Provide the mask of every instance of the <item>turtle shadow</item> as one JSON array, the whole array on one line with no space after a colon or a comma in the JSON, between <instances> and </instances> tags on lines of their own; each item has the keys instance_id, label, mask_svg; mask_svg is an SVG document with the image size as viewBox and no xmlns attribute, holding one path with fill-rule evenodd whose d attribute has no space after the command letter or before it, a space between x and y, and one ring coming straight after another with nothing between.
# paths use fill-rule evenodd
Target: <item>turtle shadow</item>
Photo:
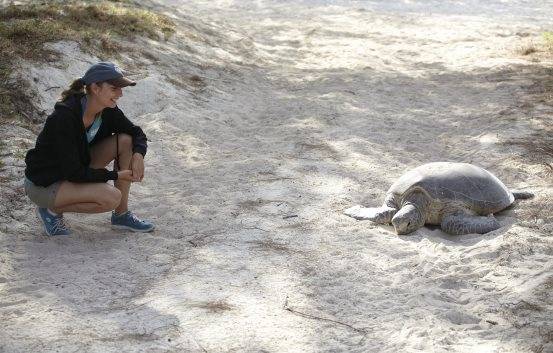
<instances>
[{"instance_id":1,"label":"turtle shadow","mask_svg":"<svg viewBox=\"0 0 553 353\"><path fill-rule=\"evenodd\" d=\"M482 241L494 239L508 232L511 227L516 223L516 219L509 217L505 217L498 215L497 217L501 224L500 228L491 232L481 234L473 233L461 235L451 235L441 230L440 226L436 225L425 225L409 235L398 235L399 239L416 243L420 242L425 239L434 243L441 243L447 246L461 247L459 246L472 246Z\"/></svg>"}]
</instances>

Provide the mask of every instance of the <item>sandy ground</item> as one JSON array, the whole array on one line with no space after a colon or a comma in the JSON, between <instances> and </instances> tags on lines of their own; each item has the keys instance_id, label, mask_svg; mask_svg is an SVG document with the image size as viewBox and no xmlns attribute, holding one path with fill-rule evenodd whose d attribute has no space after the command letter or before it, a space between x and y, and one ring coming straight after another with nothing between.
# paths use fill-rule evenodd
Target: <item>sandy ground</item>
<instances>
[{"instance_id":1,"label":"sandy ground","mask_svg":"<svg viewBox=\"0 0 553 353\"><path fill-rule=\"evenodd\" d=\"M553 237L551 173L541 159L511 142L532 137L551 122L553 107L539 88L552 62L518 53L518 48L538 42L540 32L551 27L552 2L498 1L437 2L253 1L195 1L190 5L175 1L147 1L146 6L174 17L179 32L166 43L140 39L133 41L118 62L133 73L139 84L126 90L120 106L132 120L143 127L150 139L146 179L131 189L131 210L157 224L155 233L142 235L111 231L107 215L66 215L75 235L61 239L44 237L21 188L22 156L36 138L31 128L0 124L0 134L6 143L2 153L0 224L0 352L553 352ZM354 204L379 206L389 185L407 169L432 161L469 161L491 170L510 187L534 192L538 196L498 215L503 228L485 235L448 236L438 229L423 228L409 236L396 236L391 227L352 220L341 213ZM81 53L77 43L64 42L51 45L64 55L62 63L24 64L26 76L38 93L37 103L48 113L61 89L99 58Z\"/></svg>"}]
</instances>

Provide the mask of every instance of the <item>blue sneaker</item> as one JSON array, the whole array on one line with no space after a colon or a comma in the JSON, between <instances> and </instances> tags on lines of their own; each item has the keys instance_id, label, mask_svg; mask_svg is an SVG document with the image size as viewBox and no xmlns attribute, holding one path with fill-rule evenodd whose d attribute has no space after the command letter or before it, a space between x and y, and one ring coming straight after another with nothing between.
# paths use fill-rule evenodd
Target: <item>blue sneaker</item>
<instances>
[{"instance_id":1,"label":"blue sneaker","mask_svg":"<svg viewBox=\"0 0 553 353\"><path fill-rule=\"evenodd\" d=\"M55 216L50 213L47 208L42 208L38 207L36 213L40 221L41 221L48 236L67 236L71 234L71 232L66 224L64 220L63 215L57 215Z\"/></svg>"},{"instance_id":2,"label":"blue sneaker","mask_svg":"<svg viewBox=\"0 0 553 353\"><path fill-rule=\"evenodd\" d=\"M154 225L150 222L141 220L134 215L130 210L120 215L116 215L115 212L112 212L111 220L112 228L129 230L135 232L149 232L154 229Z\"/></svg>"}]
</instances>

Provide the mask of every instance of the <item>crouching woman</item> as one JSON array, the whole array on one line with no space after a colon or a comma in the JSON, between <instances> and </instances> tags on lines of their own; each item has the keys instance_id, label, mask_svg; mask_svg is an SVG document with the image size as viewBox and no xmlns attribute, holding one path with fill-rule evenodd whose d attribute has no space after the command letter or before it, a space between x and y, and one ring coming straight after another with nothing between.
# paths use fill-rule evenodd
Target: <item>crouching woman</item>
<instances>
[{"instance_id":1,"label":"crouching woman","mask_svg":"<svg viewBox=\"0 0 553 353\"><path fill-rule=\"evenodd\" d=\"M53 113L47 118L43 128L37 138L36 145L26 154L25 191L31 201L37 205L37 215L48 236L67 235L71 233L63 217L64 212L89 213L98 213L112 211L111 221L112 227L140 232L151 232L154 227L152 223L141 220L128 210L128 199L131 182L141 182L144 176L144 158L147 148L147 139L141 128L133 124L117 106L117 100L123 95L122 91L124 87L137 85L134 81L127 78L117 66L109 62L101 62L91 66L83 77L73 82L68 90L63 92L60 101L56 103ZM112 172L106 168L113 160L115 168ZM114 186L108 183L110 179L114 181Z\"/></svg>"}]
</instances>

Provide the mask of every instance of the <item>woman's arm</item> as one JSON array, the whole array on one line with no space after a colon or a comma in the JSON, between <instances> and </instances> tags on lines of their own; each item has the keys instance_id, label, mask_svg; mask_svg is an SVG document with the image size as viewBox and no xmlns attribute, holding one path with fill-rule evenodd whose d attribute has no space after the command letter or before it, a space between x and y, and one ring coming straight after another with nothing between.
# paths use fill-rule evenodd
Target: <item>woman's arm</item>
<instances>
[{"instance_id":1,"label":"woman's arm","mask_svg":"<svg viewBox=\"0 0 553 353\"><path fill-rule=\"evenodd\" d=\"M144 157L146 153L147 149L147 138L145 134L142 129L138 126L133 124L124 114L118 107L114 107L112 111L113 115L113 121L114 133L124 133L132 136L133 142L133 153L140 153Z\"/></svg>"}]
</instances>

